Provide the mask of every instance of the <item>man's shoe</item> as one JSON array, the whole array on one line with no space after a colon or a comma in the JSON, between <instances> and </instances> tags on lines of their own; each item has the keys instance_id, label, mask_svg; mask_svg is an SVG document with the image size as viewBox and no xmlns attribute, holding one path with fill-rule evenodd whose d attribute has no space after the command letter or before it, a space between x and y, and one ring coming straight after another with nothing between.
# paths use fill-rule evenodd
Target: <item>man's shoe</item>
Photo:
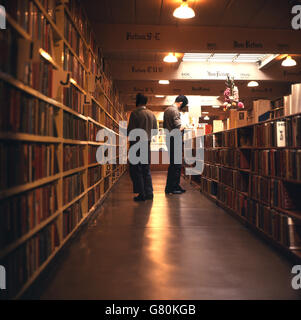
<instances>
[{"instance_id":1,"label":"man's shoe","mask_svg":"<svg viewBox=\"0 0 301 320\"><path fill-rule=\"evenodd\" d=\"M182 194L183 192L179 190L174 190L170 193L175 194Z\"/></svg>"},{"instance_id":2,"label":"man's shoe","mask_svg":"<svg viewBox=\"0 0 301 320\"><path fill-rule=\"evenodd\" d=\"M165 194L171 194L172 192L172 191L166 188L165 189Z\"/></svg>"},{"instance_id":3,"label":"man's shoe","mask_svg":"<svg viewBox=\"0 0 301 320\"><path fill-rule=\"evenodd\" d=\"M153 194L149 194L151 195L146 195L145 198L145 200L153 200L154 197Z\"/></svg>"},{"instance_id":4,"label":"man's shoe","mask_svg":"<svg viewBox=\"0 0 301 320\"><path fill-rule=\"evenodd\" d=\"M180 186L176 189L182 192L183 193L185 193L187 191Z\"/></svg>"},{"instance_id":5,"label":"man's shoe","mask_svg":"<svg viewBox=\"0 0 301 320\"><path fill-rule=\"evenodd\" d=\"M140 202L145 201L145 197L139 194L138 196L134 197L134 199L133 200L137 202Z\"/></svg>"}]
</instances>

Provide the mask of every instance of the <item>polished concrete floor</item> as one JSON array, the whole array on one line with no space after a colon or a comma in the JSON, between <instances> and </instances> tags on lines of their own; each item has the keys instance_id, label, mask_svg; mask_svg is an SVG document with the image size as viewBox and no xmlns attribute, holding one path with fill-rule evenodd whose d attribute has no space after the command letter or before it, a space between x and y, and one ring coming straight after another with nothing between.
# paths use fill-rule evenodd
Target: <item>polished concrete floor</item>
<instances>
[{"instance_id":1,"label":"polished concrete floor","mask_svg":"<svg viewBox=\"0 0 301 320\"><path fill-rule=\"evenodd\" d=\"M182 183L187 190L186 194L166 196L164 193L165 173L153 172L153 181L156 196L153 202L138 203L132 202L131 183L129 178L126 174L114 189L95 218L71 244L48 277L44 291L38 298L45 299L300 299L300 293L291 289L291 265L286 259L224 211L186 183Z\"/></svg>"}]
</instances>

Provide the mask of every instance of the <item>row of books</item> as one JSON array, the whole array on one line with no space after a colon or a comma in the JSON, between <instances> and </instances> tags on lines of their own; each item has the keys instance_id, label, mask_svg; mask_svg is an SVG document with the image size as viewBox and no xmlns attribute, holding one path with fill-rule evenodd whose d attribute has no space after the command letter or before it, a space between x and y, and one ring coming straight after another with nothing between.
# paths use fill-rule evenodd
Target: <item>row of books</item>
<instances>
[{"instance_id":1,"label":"row of books","mask_svg":"<svg viewBox=\"0 0 301 320\"><path fill-rule=\"evenodd\" d=\"M86 87L86 71L77 59L72 53L66 45L64 47L64 58L63 67L64 71L66 71L70 72L71 76L81 88L85 89Z\"/></svg>"},{"instance_id":2,"label":"row of books","mask_svg":"<svg viewBox=\"0 0 301 320\"><path fill-rule=\"evenodd\" d=\"M277 150L274 149L270 150L260 150L252 151L251 156L251 170L262 175L275 177L279 177L299 181L301 181L301 150L288 149L282 150Z\"/></svg>"},{"instance_id":3,"label":"row of books","mask_svg":"<svg viewBox=\"0 0 301 320\"><path fill-rule=\"evenodd\" d=\"M234 168L247 169L251 168L250 167L250 150L225 149L205 149L204 154L204 158L205 162L207 162L217 164Z\"/></svg>"},{"instance_id":4,"label":"row of books","mask_svg":"<svg viewBox=\"0 0 301 320\"><path fill-rule=\"evenodd\" d=\"M93 99L92 102L92 103L88 105L85 106L84 114L89 117L100 123L104 123L104 118L105 114L103 110L97 105Z\"/></svg>"},{"instance_id":5,"label":"row of books","mask_svg":"<svg viewBox=\"0 0 301 320\"><path fill-rule=\"evenodd\" d=\"M84 166L84 156L85 146L77 145L64 145L63 154L63 170L66 171L70 170Z\"/></svg>"},{"instance_id":6,"label":"row of books","mask_svg":"<svg viewBox=\"0 0 301 320\"><path fill-rule=\"evenodd\" d=\"M206 193L213 195L217 194L217 199L221 202L228 208L235 212L240 216L244 218L256 228L262 231L279 243L291 249L301 249L301 227L300 220L295 220L288 216L281 213L276 210L257 201L249 198L241 193L236 193L234 189L221 184L216 184L215 182L202 178L201 186L201 190Z\"/></svg>"},{"instance_id":7,"label":"row of books","mask_svg":"<svg viewBox=\"0 0 301 320\"><path fill-rule=\"evenodd\" d=\"M111 179L110 175L109 177L108 175L106 178L105 176L104 183L104 193L106 193L110 187Z\"/></svg>"},{"instance_id":8,"label":"row of books","mask_svg":"<svg viewBox=\"0 0 301 320\"><path fill-rule=\"evenodd\" d=\"M217 196L218 183L214 181L210 180L208 180L202 176L200 181L201 191L202 191L213 196Z\"/></svg>"},{"instance_id":9,"label":"row of books","mask_svg":"<svg viewBox=\"0 0 301 320\"><path fill-rule=\"evenodd\" d=\"M297 116L285 118L280 121L273 121L254 126L254 136L253 140L254 146L261 147L284 147L288 146L299 147L301 146L301 115L295 115Z\"/></svg>"},{"instance_id":10,"label":"row of books","mask_svg":"<svg viewBox=\"0 0 301 320\"><path fill-rule=\"evenodd\" d=\"M90 44L92 36L92 30L82 7L79 0L71 0L67 3L67 7L69 11L74 22L88 43L89 44Z\"/></svg>"},{"instance_id":11,"label":"row of books","mask_svg":"<svg viewBox=\"0 0 301 320\"><path fill-rule=\"evenodd\" d=\"M93 205L97 203L100 198L101 194L100 193L100 185L97 185L96 188L93 189L88 192L88 210L90 210L93 206Z\"/></svg>"},{"instance_id":12,"label":"row of books","mask_svg":"<svg viewBox=\"0 0 301 320\"><path fill-rule=\"evenodd\" d=\"M63 204L65 205L84 192L84 184L83 180L84 176L83 172L81 172L64 178L63 181Z\"/></svg>"},{"instance_id":13,"label":"row of books","mask_svg":"<svg viewBox=\"0 0 301 320\"><path fill-rule=\"evenodd\" d=\"M283 118L282 120L272 121L243 128L237 128L238 142L238 147L243 147L301 147L301 115L295 115L297 116ZM221 147L234 148L236 145L235 129L230 131L227 131L205 136L204 147L209 148Z\"/></svg>"},{"instance_id":14,"label":"row of books","mask_svg":"<svg viewBox=\"0 0 301 320\"><path fill-rule=\"evenodd\" d=\"M301 243L300 239L301 233L300 226L297 220L294 220L290 217L281 213L274 209L264 205L261 203L254 200L248 198L241 194L238 194L238 204L237 213L244 218L255 227L263 232L277 242L288 248L293 249L301 249Z\"/></svg>"},{"instance_id":15,"label":"row of books","mask_svg":"<svg viewBox=\"0 0 301 320\"><path fill-rule=\"evenodd\" d=\"M217 184L217 199L221 202L227 207L233 210L234 211L236 211L236 205L237 205L236 201L237 197L236 199L237 192L236 194L235 190L230 187L221 184Z\"/></svg>"},{"instance_id":16,"label":"row of books","mask_svg":"<svg viewBox=\"0 0 301 320\"><path fill-rule=\"evenodd\" d=\"M74 115L67 112L64 112L63 119L63 136L65 139L69 139L86 141L87 139L87 130L86 121L77 117Z\"/></svg>"},{"instance_id":17,"label":"row of books","mask_svg":"<svg viewBox=\"0 0 301 320\"><path fill-rule=\"evenodd\" d=\"M58 173L57 147L53 144L32 143L14 142L13 144L9 142L0 142L0 173L1 177L0 182L0 188L1 190L28 183L50 176L54 175Z\"/></svg>"},{"instance_id":18,"label":"row of books","mask_svg":"<svg viewBox=\"0 0 301 320\"><path fill-rule=\"evenodd\" d=\"M36 61L29 61L25 69L25 73L21 72L21 75L17 77L25 84L29 86L43 94L51 98L53 94L53 67L48 61L41 57ZM23 54L20 47L18 53Z\"/></svg>"},{"instance_id":19,"label":"row of books","mask_svg":"<svg viewBox=\"0 0 301 320\"><path fill-rule=\"evenodd\" d=\"M32 96L7 84L0 80L0 131L3 132L24 133L37 135L57 137L57 129L55 121L55 118L57 114L57 108L41 100L37 99Z\"/></svg>"},{"instance_id":20,"label":"row of books","mask_svg":"<svg viewBox=\"0 0 301 320\"><path fill-rule=\"evenodd\" d=\"M89 145L88 148L88 164L92 164L97 163L97 161L96 157L97 151L99 146Z\"/></svg>"},{"instance_id":21,"label":"row of books","mask_svg":"<svg viewBox=\"0 0 301 320\"><path fill-rule=\"evenodd\" d=\"M71 206L65 210L64 209L63 216L63 238L67 238L66 237L78 224L82 219L83 218L82 201L83 200L79 200Z\"/></svg>"},{"instance_id":22,"label":"row of books","mask_svg":"<svg viewBox=\"0 0 301 320\"><path fill-rule=\"evenodd\" d=\"M99 126L94 123L89 121L88 126L88 141L92 141L94 142L96 141L96 137L98 132L103 129L103 127Z\"/></svg>"},{"instance_id":23,"label":"row of books","mask_svg":"<svg viewBox=\"0 0 301 320\"><path fill-rule=\"evenodd\" d=\"M58 208L57 197L57 183L53 183L29 191L21 194L1 201L0 204L0 249L12 243L27 233L56 212Z\"/></svg>"},{"instance_id":24,"label":"row of books","mask_svg":"<svg viewBox=\"0 0 301 320\"><path fill-rule=\"evenodd\" d=\"M94 185L100 180L101 180L102 176L102 172L103 168L102 165L99 165L88 169L88 187L90 187Z\"/></svg>"},{"instance_id":25,"label":"row of books","mask_svg":"<svg viewBox=\"0 0 301 320\"><path fill-rule=\"evenodd\" d=\"M42 265L60 244L60 240L58 230L57 221L54 221L39 232L37 233L24 244L19 247L4 259L0 264L4 266L6 270L6 277L8 298L14 297L22 287Z\"/></svg>"},{"instance_id":26,"label":"row of books","mask_svg":"<svg viewBox=\"0 0 301 320\"><path fill-rule=\"evenodd\" d=\"M246 169L251 171L260 175L285 178L292 180L301 181L301 150L293 149L282 149L260 150L256 150L244 149L240 150L232 149L205 149L204 154L204 158L206 163L221 165L233 168Z\"/></svg>"},{"instance_id":27,"label":"row of books","mask_svg":"<svg viewBox=\"0 0 301 320\"><path fill-rule=\"evenodd\" d=\"M301 210L301 197L300 199L301 191L301 185L299 184L292 184L276 179L272 179L271 182L271 206L273 207L285 209L290 210ZM301 218L301 213L300 216Z\"/></svg>"},{"instance_id":28,"label":"row of books","mask_svg":"<svg viewBox=\"0 0 301 320\"><path fill-rule=\"evenodd\" d=\"M84 53L83 52L83 44L82 42L81 49L80 51L80 37L68 16L65 11L64 16L64 36L67 41L71 47L80 58L83 62L84 59L83 58Z\"/></svg>"},{"instance_id":29,"label":"row of books","mask_svg":"<svg viewBox=\"0 0 301 320\"><path fill-rule=\"evenodd\" d=\"M81 91L71 84L69 87L63 87L63 104L67 106L77 112L81 114L85 114L84 113L85 106L84 108L85 97Z\"/></svg>"},{"instance_id":30,"label":"row of books","mask_svg":"<svg viewBox=\"0 0 301 320\"><path fill-rule=\"evenodd\" d=\"M32 0L4 0L4 5L7 11L10 15L31 37L33 41L37 40L41 42L41 47L45 50L51 55L53 54L53 39L52 28L44 15ZM43 3L47 11L55 22L55 12L56 0L50 0L46 1L44 0Z\"/></svg>"},{"instance_id":31,"label":"row of books","mask_svg":"<svg viewBox=\"0 0 301 320\"><path fill-rule=\"evenodd\" d=\"M254 199L260 201L261 201L267 205L271 204L270 203L270 179L265 177L255 175L251 175L250 178L250 183L249 196Z\"/></svg>"}]
</instances>

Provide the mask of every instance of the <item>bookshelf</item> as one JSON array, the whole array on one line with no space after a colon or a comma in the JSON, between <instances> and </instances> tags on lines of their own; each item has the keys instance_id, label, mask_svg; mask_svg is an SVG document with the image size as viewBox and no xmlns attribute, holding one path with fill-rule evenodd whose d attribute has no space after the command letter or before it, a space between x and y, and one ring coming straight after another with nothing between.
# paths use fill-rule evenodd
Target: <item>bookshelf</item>
<instances>
[{"instance_id":1,"label":"bookshelf","mask_svg":"<svg viewBox=\"0 0 301 320\"><path fill-rule=\"evenodd\" d=\"M204 169L202 175L194 175L188 177L192 184L199 187L201 192L218 205L225 209L258 234L297 261L300 261L301 253L301 203L300 199L301 189L301 115L300 113L236 128L204 136ZM203 161L199 159L195 161Z\"/></svg>"},{"instance_id":2,"label":"bookshelf","mask_svg":"<svg viewBox=\"0 0 301 320\"><path fill-rule=\"evenodd\" d=\"M8 29L2 32L0 40L4 50L4 57L0 64L0 264L6 266L7 276L7 298L20 298L73 235L88 219L98 206L101 205L110 191L126 169L124 164L99 165L96 160L97 147L108 143L96 141L96 134L99 129L105 128L116 135L116 146L119 147L118 122L126 119L117 90L114 86L109 73L108 67L97 44L87 17L77 1L33 0L3 1L7 11Z\"/></svg>"}]
</instances>

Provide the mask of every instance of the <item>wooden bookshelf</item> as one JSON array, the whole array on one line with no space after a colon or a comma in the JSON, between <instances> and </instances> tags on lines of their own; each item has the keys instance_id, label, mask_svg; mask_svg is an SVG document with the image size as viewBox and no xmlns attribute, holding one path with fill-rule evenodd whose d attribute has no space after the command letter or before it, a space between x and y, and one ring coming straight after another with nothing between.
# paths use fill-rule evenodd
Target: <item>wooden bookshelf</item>
<instances>
[{"instance_id":1,"label":"wooden bookshelf","mask_svg":"<svg viewBox=\"0 0 301 320\"><path fill-rule=\"evenodd\" d=\"M301 259L301 204L300 200L301 188L301 127L300 114L295 114L266 121L204 136L204 170L201 176L188 177L207 197L237 217L246 225L294 259ZM276 121L285 122L285 133L283 137L277 130ZM262 125L266 126L266 131L262 132L257 128ZM260 141L267 146L254 145L256 141ZM277 140L281 135L282 141ZM277 144L284 144L280 148Z\"/></svg>"},{"instance_id":2,"label":"wooden bookshelf","mask_svg":"<svg viewBox=\"0 0 301 320\"><path fill-rule=\"evenodd\" d=\"M109 145L100 141L89 141L89 123L92 129L106 129L118 136L117 128L120 120L125 120L123 107L118 100L118 93L109 86L112 82L102 69L101 62L73 19L66 3L52 8L44 8L40 0L26 0L41 16L47 29L49 40L45 34L44 45L48 41L53 52L48 51L31 37L31 23L26 30L22 23L7 12L8 29L17 45L24 40L31 42L37 46L38 57L51 73L69 71L64 69L64 48L68 49L74 60L82 70L82 85L74 81L58 85L59 93L53 92L54 84L54 76L47 78L47 85L42 84L43 90L49 88L44 92L36 88L40 83L26 82L19 78L15 72L0 68L0 89L8 95L14 95L27 102L21 106L14 101L7 104L12 109L12 102L16 112L5 113L9 125L3 124L0 120L0 151L10 150L14 144L19 147L10 154L20 156L10 162L7 156L2 162L9 166L16 164L24 158L24 177L15 177L14 185L6 186L13 171L9 169L5 181L0 184L0 222L0 234L11 234L9 239L0 238L0 264L5 266L8 274L19 270L17 279L8 278L8 298L20 298L69 240L103 202L112 188L127 168L124 164L102 165L96 162L89 163L94 155L88 153L101 145ZM75 39L80 39L94 61L89 64L74 49L74 44L69 43L64 34L65 13L76 31ZM68 90L74 89L79 98L77 105L64 102ZM102 119L94 119L92 115L86 115L93 101L99 110ZM100 79L101 83L95 86L95 92L88 89L88 80L90 76ZM14 223L8 231L8 215L13 215ZM66 220L75 218L75 224L66 225ZM50 9L54 9L56 19L50 15ZM106 90L117 95L113 100ZM73 165L65 168L66 161ZM71 158L66 160L66 150ZM32 168L28 174L26 169L31 167L32 160ZM71 161L76 154L76 163ZM22 258L26 257L24 266ZM42 134L32 133L42 131ZM74 131L76 136L70 135ZM94 62L98 67L93 67Z\"/></svg>"}]
</instances>

